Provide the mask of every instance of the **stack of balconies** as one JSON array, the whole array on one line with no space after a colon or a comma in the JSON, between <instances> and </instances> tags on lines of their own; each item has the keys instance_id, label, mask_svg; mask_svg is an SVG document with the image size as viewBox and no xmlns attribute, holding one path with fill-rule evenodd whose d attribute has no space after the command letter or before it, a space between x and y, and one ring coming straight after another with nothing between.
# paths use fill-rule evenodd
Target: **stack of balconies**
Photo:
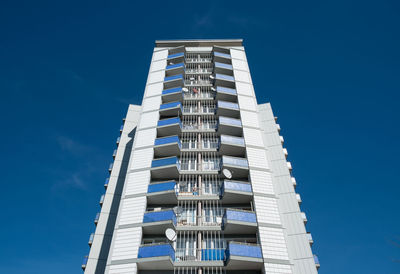
<instances>
[{"instance_id":1,"label":"stack of balconies","mask_svg":"<svg viewBox=\"0 0 400 274\"><path fill-rule=\"evenodd\" d=\"M258 243L256 214L253 210L253 195L251 185L248 180L249 170L235 85L229 50L215 47L212 52L202 53L185 52L185 47L171 49L168 57L161 104L159 110L160 118L157 125L157 137L154 144L154 157L151 168L151 182L148 187L147 198L147 209L144 215L142 243L138 256L138 268L144 270L175 270L175 273L186 273L188 269L197 273L206 273L211 270L218 274L224 271L250 269L261 271L262 261L261 249ZM176 240L169 242L165 236L165 232L169 227L176 231ZM225 169L229 170L231 175L228 179L221 171Z\"/></svg>"}]
</instances>

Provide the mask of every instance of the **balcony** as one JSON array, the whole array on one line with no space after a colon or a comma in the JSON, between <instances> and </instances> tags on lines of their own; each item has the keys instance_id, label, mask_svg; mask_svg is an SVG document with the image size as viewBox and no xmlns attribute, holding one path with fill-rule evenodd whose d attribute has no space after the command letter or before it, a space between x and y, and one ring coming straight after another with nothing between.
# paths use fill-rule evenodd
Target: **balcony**
<instances>
[{"instance_id":1,"label":"balcony","mask_svg":"<svg viewBox=\"0 0 400 274\"><path fill-rule=\"evenodd\" d=\"M94 220L95 225L97 225L100 217L100 213L97 213Z\"/></svg>"},{"instance_id":2,"label":"balcony","mask_svg":"<svg viewBox=\"0 0 400 274\"><path fill-rule=\"evenodd\" d=\"M179 117L173 117L175 118L171 118L160 120L158 121L157 128L157 132L158 136L171 136L177 134L181 132L182 125L181 121Z\"/></svg>"},{"instance_id":3,"label":"balcony","mask_svg":"<svg viewBox=\"0 0 400 274\"><path fill-rule=\"evenodd\" d=\"M182 101L183 97L183 94L182 87L175 87L177 88L165 89L162 92L162 100L165 104L167 102Z\"/></svg>"},{"instance_id":4,"label":"balcony","mask_svg":"<svg viewBox=\"0 0 400 274\"><path fill-rule=\"evenodd\" d=\"M183 74L185 71L185 67L184 63L179 63L177 64L173 64L167 65L167 66L165 70L166 72L166 76L170 76L178 74Z\"/></svg>"},{"instance_id":5,"label":"balcony","mask_svg":"<svg viewBox=\"0 0 400 274\"><path fill-rule=\"evenodd\" d=\"M160 105L159 112L161 116L177 116L182 113L182 107L181 102L177 101L176 102L172 102L163 104Z\"/></svg>"},{"instance_id":6,"label":"balcony","mask_svg":"<svg viewBox=\"0 0 400 274\"><path fill-rule=\"evenodd\" d=\"M307 232L306 234L309 242L310 244L311 247L314 242L312 236L310 232Z\"/></svg>"},{"instance_id":7,"label":"balcony","mask_svg":"<svg viewBox=\"0 0 400 274\"><path fill-rule=\"evenodd\" d=\"M245 145L244 138L242 137L238 137L226 135L221 135L220 138L220 143L219 150L220 154L224 155L235 156L245 156Z\"/></svg>"},{"instance_id":8,"label":"balcony","mask_svg":"<svg viewBox=\"0 0 400 274\"><path fill-rule=\"evenodd\" d=\"M173 263L175 260L175 252L172 246L168 243L158 243L156 244L143 245L139 246L137 263L138 267L142 270L173 270Z\"/></svg>"},{"instance_id":9,"label":"balcony","mask_svg":"<svg viewBox=\"0 0 400 274\"><path fill-rule=\"evenodd\" d=\"M301 217L305 225L306 223L307 225L307 221L308 221L305 213L303 212L299 213L301 214Z\"/></svg>"},{"instance_id":10,"label":"balcony","mask_svg":"<svg viewBox=\"0 0 400 274\"><path fill-rule=\"evenodd\" d=\"M245 182L228 180L224 180L223 185L222 183L221 189L222 203L227 204L240 203L238 204L245 203L249 203L252 199L253 195L251 186L250 184Z\"/></svg>"},{"instance_id":11,"label":"balcony","mask_svg":"<svg viewBox=\"0 0 400 274\"><path fill-rule=\"evenodd\" d=\"M234 88L235 86L235 81L234 77L229 75L216 73L215 76L215 84L218 86L223 86L231 88Z\"/></svg>"},{"instance_id":12,"label":"balcony","mask_svg":"<svg viewBox=\"0 0 400 274\"><path fill-rule=\"evenodd\" d=\"M181 142L178 136L174 134L174 136L163 137L159 138L156 139L154 145L154 157L158 158L159 157L177 156L180 154L181 148Z\"/></svg>"},{"instance_id":13,"label":"balcony","mask_svg":"<svg viewBox=\"0 0 400 274\"><path fill-rule=\"evenodd\" d=\"M234 103L226 101L219 100L218 102L217 100L217 115L222 116L237 118L240 118L239 105L236 103Z\"/></svg>"},{"instance_id":14,"label":"balcony","mask_svg":"<svg viewBox=\"0 0 400 274\"><path fill-rule=\"evenodd\" d=\"M168 76L167 75L164 79L164 88L167 89L177 87L182 87L184 83L184 79L182 74L178 74L180 75Z\"/></svg>"},{"instance_id":15,"label":"balcony","mask_svg":"<svg viewBox=\"0 0 400 274\"><path fill-rule=\"evenodd\" d=\"M152 160L151 173L153 179L174 179L179 177L179 174L180 166L178 158L175 156L171 157L157 159Z\"/></svg>"},{"instance_id":16,"label":"balcony","mask_svg":"<svg viewBox=\"0 0 400 274\"><path fill-rule=\"evenodd\" d=\"M99 206L102 206L104 202L105 197L104 193L100 198L99 204L101 205Z\"/></svg>"},{"instance_id":17,"label":"balcony","mask_svg":"<svg viewBox=\"0 0 400 274\"><path fill-rule=\"evenodd\" d=\"M81 266L82 270L85 270L87 265L88 260L88 256L87 254L84 258Z\"/></svg>"},{"instance_id":18,"label":"balcony","mask_svg":"<svg viewBox=\"0 0 400 274\"><path fill-rule=\"evenodd\" d=\"M172 181L169 181L154 183L149 184L147 194L147 198L148 204L174 204L177 202L176 189L175 191L176 183L174 180L170 180Z\"/></svg>"},{"instance_id":19,"label":"balcony","mask_svg":"<svg viewBox=\"0 0 400 274\"><path fill-rule=\"evenodd\" d=\"M219 100L231 101L236 102L237 100L237 91L234 89L225 87L217 86L216 89L216 99Z\"/></svg>"},{"instance_id":20,"label":"balcony","mask_svg":"<svg viewBox=\"0 0 400 274\"><path fill-rule=\"evenodd\" d=\"M222 53L224 52L218 52L214 51L214 61L216 62L230 64L231 62L231 58L230 54L229 54L226 52Z\"/></svg>"},{"instance_id":21,"label":"balcony","mask_svg":"<svg viewBox=\"0 0 400 274\"><path fill-rule=\"evenodd\" d=\"M222 169L226 168L232 173L232 177L236 179L243 178L247 178L249 170L248 163L247 159L243 158L227 156L222 156L221 170Z\"/></svg>"},{"instance_id":22,"label":"balcony","mask_svg":"<svg viewBox=\"0 0 400 274\"><path fill-rule=\"evenodd\" d=\"M221 134L238 136L242 136L242 124L240 119L230 118L222 116L220 116L219 119L218 132Z\"/></svg>"},{"instance_id":23,"label":"balcony","mask_svg":"<svg viewBox=\"0 0 400 274\"><path fill-rule=\"evenodd\" d=\"M208 266L217 267L219 268L224 266L225 254L225 249L221 248L207 248L203 249L189 248L178 248L175 253L176 259L175 266L181 267L188 266L195 266L199 267L203 266L207 267Z\"/></svg>"},{"instance_id":24,"label":"balcony","mask_svg":"<svg viewBox=\"0 0 400 274\"><path fill-rule=\"evenodd\" d=\"M167 58L168 64L177 63L182 63L184 60L184 54L185 56L184 52L179 52L177 53L173 53L168 55Z\"/></svg>"},{"instance_id":25,"label":"balcony","mask_svg":"<svg viewBox=\"0 0 400 274\"><path fill-rule=\"evenodd\" d=\"M92 233L91 232L88 242L88 244L91 248L94 239L94 235L96 234Z\"/></svg>"},{"instance_id":26,"label":"balcony","mask_svg":"<svg viewBox=\"0 0 400 274\"><path fill-rule=\"evenodd\" d=\"M222 226L225 234L249 234L256 233L257 227L257 223L256 216L255 212L251 211L242 210L236 209L226 209L223 218Z\"/></svg>"},{"instance_id":27,"label":"balcony","mask_svg":"<svg viewBox=\"0 0 400 274\"><path fill-rule=\"evenodd\" d=\"M168 228L173 228L176 226L177 222L176 216L173 210L171 209L165 209L167 210L163 210L155 211L145 212L143 218L143 232L149 234L164 234L165 230Z\"/></svg>"},{"instance_id":28,"label":"balcony","mask_svg":"<svg viewBox=\"0 0 400 274\"><path fill-rule=\"evenodd\" d=\"M231 64L222 63L218 62L215 62L214 71L217 73L232 75L233 71L233 68Z\"/></svg>"},{"instance_id":29,"label":"balcony","mask_svg":"<svg viewBox=\"0 0 400 274\"><path fill-rule=\"evenodd\" d=\"M263 265L263 259L260 245L256 244L251 244L235 242L229 242L228 247L226 251L227 270L260 270Z\"/></svg>"},{"instance_id":30,"label":"balcony","mask_svg":"<svg viewBox=\"0 0 400 274\"><path fill-rule=\"evenodd\" d=\"M106 178L104 185L104 187L106 190L109 184L109 178Z\"/></svg>"},{"instance_id":31,"label":"balcony","mask_svg":"<svg viewBox=\"0 0 400 274\"><path fill-rule=\"evenodd\" d=\"M320 266L319 260L317 255L313 255L314 260L317 270L321 267Z\"/></svg>"}]
</instances>

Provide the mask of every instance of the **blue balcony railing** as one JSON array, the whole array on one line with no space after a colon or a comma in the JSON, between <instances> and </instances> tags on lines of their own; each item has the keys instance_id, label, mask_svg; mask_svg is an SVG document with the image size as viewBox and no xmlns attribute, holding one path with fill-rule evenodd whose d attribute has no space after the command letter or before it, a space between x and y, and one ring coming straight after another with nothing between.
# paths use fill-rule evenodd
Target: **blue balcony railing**
<instances>
[{"instance_id":1,"label":"blue balcony railing","mask_svg":"<svg viewBox=\"0 0 400 274\"><path fill-rule=\"evenodd\" d=\"M228 54L218 52L214 52L214 56L222 57L226 58L230 58L232 57Z\"/></svg>"},{"instance_id":2,"label":"blue balcony railing","mask_svg":"<svg viewBox=\"0 0 400 274\"><path fill-rule=\"evenodd\" d=\"M225 101L218 101L217 104L218 108L227 108L237 110L239 110L239 105L237 103L233 103Z\"/></svg>"},{"instance_id":3,"label":"blue balcony railing","mask_svg":"<svg viewBox=\"0 0 400 274\"><path fill-rule=\"evenodd\" d=\"M180 74L181 75L177 75L166 77L164 78L164 82L166 82L174 80L183 80L183 76Z\"/></svg>"},{"instance_id":4,"label":"blue balcony railing","mask_svg":"<svg viewBox=\"0 0 400 274\"><path fill-rule=\"evenodd\" d=\"M168 182L164 182L155 184L149 184L148 189L148 193L153 193L166 191L175 190L176 182L174 181L166 181Z\"/></svg>"},{"instance_id":5,"label":"blue balcony railing","mask_svg":"<svg viewBox=\"0 0 400 274\"><path fill-rule=\"evenodd\" d=\"M221 63L217 62L215 62L215 67L220 68L228 69L232 70L233 69L232 65L228 64Z\"/></svg>"},{"instance_id":6,"label":"blue balcony railing","mask_svg":"<svg viewBox=\"0 0 400 274\"><path fill-rule=\"evenodd\" d=\"M88 257L90 256L87 255L85 256L84 257L84 258L82 262L82 269L84 270L86 268L88 261Z\"/></svg>"},{"instance_id":7,"label":"blue balcony railing","mask_svg":"<svg viewBox=\"0 0 400 274\"><path fill-rule=\"evenodd\" d=\"M313 256L315 264L318 265L320 265L320 263L317 255L314 254Z\"/></svg>"},{"instance_id":8,"label":"blue balcony railing","mask_svg":"<svg viewBox=\"0 0 400 274\"><path fill-rule=\"evenodd\" d=\"M222 164L225 165L236 166L248 168L248 163L247 159L243 158L233 157L227 156L223 156L222 159Z\"/></svg>"},{"instance_id":9,"label":"blue balcony railing","mask_svg":"<svg viewBox=\"0 0 400 274\"><path fill-rule=\"evenodd\" d=\"M139 259L142 258L158 257L165 256L169 256L173 262L174 260L175 262L175 252L172 246L168 243L161 243L157 244L143 245L139 247L138 256Z\"/></svg>"},{"instance_id":10,"label":"blue balcony railing","mask_svg":"<svg viewBox=\"0 0 400 274\"><path fill-rule=\"evenodd\" d=\"M149 212L145 212L143 218L143 223L148 223L166 221L172 221L175 226L177 222L176 216L173 210L172 209L168 209L168 210L155 211Z\"/></svg>"},{"instance_id":11,"label":"blue balcony railing","mask_svg":"<svg viewBox=\"0 0 400 274\"><path fill-rule=\"evenodd\" d=\"M236 209L226 209L223 218L223 225L227 223L229 221L235 221L251 223L257 223L256 216L256 215L254 212Z\"/></svg>"},{"instance_id":12,"label":"blue balcony railing","mask_svg":"<svg viewBox=\"0 0 400 274\"><path fill-rule=\"evenodd\" d=\"M248 183L241 182L237 181L224 180L224 181L221 187L221 193L223 194L225 191L226 190L236 191L243 192L251 193L252 191L251 185Z\"/></svg>"},{"instance_id":13,"label":"blue balcony railing","mask_svg":"<svg viewBox=\"0 0 400 274\"><path fill-rule=\"evenodd\" d=\"M249 257L255 258L259 258L262 259L262 254L260 245L242 243L236 242L230 242L226 251L226 256L228 260L230 256L234 256Z\"/></svg>"},{"instance_id":14,"label":"blue balcony railing","mask_svg":"<svg viewBox=\"0 0 400 274\"><path fill-rule=\"evenodd\" d=\"M181 143L179 137L176 135L172 136L157 138L155 141L154 146L158 146L170 144L177 143L180 149L181 147Z\"/></svg>"},{"instance_id":15,"label":"blue balcony railing","mask_svg":"<svg viewBox=\"0 0 400 274\"><path fill-rule=\"evenodd\" d=\"M245 142L243 137L237 137L226 135L221 135L220 139L222 144L230 144L242 146L245 146Z\"/></svg>"},{"instance_id":16,"label":"blue balcony railing","mask_svg":"<svg viewBox=\"0 0 400 274\"><path fill-rule=\"evenodd\" d=\"M237 91L234 89L225 87L217 86L217 92L227 93L233 95L237 95Z\"/></svg>"},{"instance_id":17,"label":"blue balcony railing","mask_svg":"<svg viewBox=\"0 0 400 274\"><path fill-rule=\"evenodd\" d=\"M239 119L225 117L221 116L220 118L219 116L219 124L230 125L234 126L238 126L241 127L242 125L241 120Z\"/></svg>"},{"instance_id":18,"label":"blue balcony railing","mask_svg":"<svg viewBox=\"0 0 400 274\"><path fill-rule=\"evenodd\" d=\"M217 80L221 80L234 81L234 77L232 76L227 75L223 74L216 74L215 77Z\"/></svg>"},{"instance_id":19,"label":"blue balcony railing","mask_svg":"<svg viewBox=\"0 0 400 274\"><path fill-rule=\"evenodd\" d=\"M181 107L181 103L179 102L172 102L170 103L161 104L160 106L160 110L163 110L171 108Z\"/></svg>"},{"instance_id":20,"label":"blue balcony railing","mask_svg":"<svg viewBox=\"0 0 400 274\"><path fill-rule=\"evenodd\" d=\"M225 249L219 248L215 248L217 249L202 249L201 253L202 255L201 257L202 261L221 261L225 259Z\"/></svg>"},{"instance_id":21,"label":"blue balcony railing","mask_svg":"<svg viewBox=\"0 0 400 274\"><path fill-rule=\"evenodd\" d=\"M179 161L177 157L173 156L174 157L169 157L165 158L155 159L152 161L152 166L150 167L155 168L165 166L173 165L177 165L179 168Z\"/></svg>"},{"instance_id":22,"label":"blue balcony railing","mask_svg":"<svg viewBox=\"0 0 400 274\"><path fill-rule=\"evenodd\" d=\"M181 53L177 53L168 55L167 59L171 59L181 57L185 56L184 55L184 54L182 51Z\"/></svg>"},{"instance_id":23,"label":"blue balcony railing","mask_svg":"<svg viewBox=\"0 0 400 274\"><path fill-rule=\"evenodd\" d=\"M172 64L167 66L166 69L166 70L178 68L182 68L180 67L184 68L184 63L181 63L177 64Z\"/></svg>"},{"instance_id":24,"label":"blue balcony railing","mask_svg":"<svg viewBox=\"0 0 400 274\"><path fill-rule=\"evenodd\" d=\"M182 92L182 88L180 87L176 87L178 88L173 88L164 90L162 91L162 95L166 95L169 94Z\"/></svg>"},{"instance_id":25,"label":"blue balcony railing","mask_svg":"<svg viewBox=\"0 0 400 274\"><path fill-rule=\"evenodd\" d=\"M179 117L174 117L176 118L171 118L160 120L158 122L157 126L159 127L171 125L176 124L180 124L178 125L182 126L181 121Z\"/></svg>"}]
</instances>

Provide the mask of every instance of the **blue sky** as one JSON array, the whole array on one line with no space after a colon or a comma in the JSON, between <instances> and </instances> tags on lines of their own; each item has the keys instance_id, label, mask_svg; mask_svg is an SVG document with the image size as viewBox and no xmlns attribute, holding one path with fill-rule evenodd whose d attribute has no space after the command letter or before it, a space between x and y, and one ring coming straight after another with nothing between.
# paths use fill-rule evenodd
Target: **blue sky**
<instances>
[{"instance_id":1,"label":"blue sky","mask_svg":"<svg viewBox=\"0 0 400 274\"><path fill-rule=\"evenodd\" d=\"M309 219L307 226L314 239L313 251L319 256L321 263L320 273L330 274L345 273L400 273L400 249L393 241L400 243L399 185L398 164L400 130L399 126L400 72L400 7L397 1L337 1L261 1L226 1L205 1L197 6L186 1L162 2L158 8L152 1L144 1L140 4L133 1L1 1L0 7L0 115L2 130L0 145L2 155L2 193L0 201L2 220L0 228L0 273L15 274L80 273L81 260L88 251L87 241L90 233L94 231L93 219L99 210L98 201L104 190L103 185L121 123L129 103L140 104L145 84L154 40L184 38L244 38L249 63L259 103L270 102L281 126L303 203L302 207Z\"/></svg>"}]
</instances>

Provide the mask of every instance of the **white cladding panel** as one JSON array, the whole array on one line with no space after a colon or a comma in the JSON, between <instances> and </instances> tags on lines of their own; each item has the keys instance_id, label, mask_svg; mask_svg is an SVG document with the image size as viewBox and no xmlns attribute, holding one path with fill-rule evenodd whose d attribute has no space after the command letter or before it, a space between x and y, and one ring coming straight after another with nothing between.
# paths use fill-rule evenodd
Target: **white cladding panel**
<instances>
[{"instance_id":1,"label":"white cladding panel","mask_svg":"<svg viewBox=\"0 0 400 274\"><path fill-rule=\"evenodd\" d=\"M122 225L133 224L142 223L146 204L146 199L145 195L140 197L128 198L123 199L121 209L120 207L121 212L118 225L120 226Z\"/></svg>"},{"instance_id":2,"label":"white cladding panel","mask_svg":"<svg viewBox=\"0 0 400 274\"><path fill-rule=\"evenodd\" d=\"M161 95L163 88L163 83L159 82L161 83L158 83L150 84L146 86L145 97L148 97L157 95Z\"/></svg>"},{"instance_id":3,"label":"white cladding panel","mask_svg":"<svg viewBox=\"0 0 400 274\"><path fill-rule=\"evenodd\" d=\"M252 85L247 83L236 82L236 89L238 94L242 95L253 96L253 94L254 94Z\"/></svg>"},{"instance_id":4,"label":"white cladding panel","mask_svg":"<svg viewBox=\"0 0 400 274\"><path fill-rule=\"evenodd\" d=\"M289 260L288 255L287 249L283 232L283 230L279 228L264 227L260 226L259 229L263 255L264 259L272 259Z\"/></svg>"},{"instance_id":5,"label":"white cladding panel","mask_svg":"<svg viewBox=\"0 0 400 274\"><path fill-rule=\"evenodd\" d=\"M166 59L168 55L168 50L160 50L162 51L157 51L153 53L153 55L152 62L163 59Z\"/></svg>"},{"instance_id":6,"label":"white cladding panel","mask_svg":"<svg viewBox=\"0 0 400 274\"><path fill-rule=\"evenodd\" d=\"M128 195L138 194L147 192L148 185L150 181L150 173L149 169L144 171L128 173L128 177L126 182L127 186L126 184L125 196Z\"/></svg>"},{"instance_id":7,"label":"white cladding panel","mask_svg":"<svg viewBox=\"0 0 400 274\"><path fill-rule=\"evenodd\" d=\"M256 102L254 97L250 97L238 95L238 100L241 111L243 109L245 110L256 111Z\"/></svg>"},{"instance_id":8,"label":"white cladding panel","mask_svg":"<svg viewBox=\"0 0 400 274\"><path fill-rule=\"evenodd\" d=\"M135 140L136 138L135 148L145 147L146 146L150 146L154 145L154 143L156 135L156 128L151 128L149 129L141 130L137 132L136 136Z\"/></svg>"},{"instance_id":9,"label":"white cladding panel","mask_svg":"<svg viewBox=\"0 0 400 274\"><path fill-rule=\"evenodd\" d=\"M252 169L251 171L250 169L250 176L253 192L258 193L274 195L275 194L274 192L272 180L272 176L270 172L256 170Z\"/></svg>"},{"instance_id":10,"label":"white cladding panel","mask_svg":"<svg viewBox=\"0 0 400 274\"><path fill-rule=\"evenodd\" d=\"M254 195L254 199L257 216L257 219L258 223L263 223L280 225L281 223L280 217L278 209L278 206L275 198Z\"/></svg>"},{"instance_id":11,"label":"white cladding panel","mask_svg":"<svg viewBox=\"0 0 400 274\"><path fill-rule=\"evenodd\" d=\"M116 233L114 247L112 254L112 261L119 260L132 259L137 258L138 250L140 244L142 233L142 227L135 227L133 228L119 229L114 233Z\"/></svg>"},{"instance_id":12,"label":"white cladding panel","mask_svg":"<svg viewBox=\"0 0 400 274\"><path fill-rule=\"evenodd\" d=\"M295 235L289 235L288 238L288 247L290 251L292 259L299 259L303 258L312 257L313 255L309 246L309 241L307 237L307 234L299 234Z\"/></svg>"},{"instance_id":13,"label":"white cladding panel","mask_svg":"<svg viewBox=\"0 0 400 274\"><path fill-rule=\"evenodd\" d=\"M143 101L142 107L143 107L142 111L144 112L154 110L158 110L160 106L161 102L161 96L157 96L155 97L145 98Z\"/></svg>"},{"instance_id":14,"label":"white cladding panel","mask_svg":"<svg viewBox=\"0 0 400 274\"><path fill-rule=\"evenodd\" d=\"M278 264L269 263L265 263L264 265L265 271L268 274L291 274L292 272L291 266L290 265Z\"/></svg>"},{"instance_id":15,"label":"white cladding panel","mask_svg":"<svg viewBox=\"0 0 400 274\"><path fill-rule=\"evenodd\" d=\"M249 162L249 168L254 167L258 168L269 169L269 166L266 154L266 152L264 149L260 149L247 147L246 149L247 153L247 157Z\"/></svg>"},{"instance_id":16,"label":"white cladding panel","mask_svg":"<svg viewBox=\"0 0 400 274\"><path fill-rule=\"evenodd\" d=\"M110 265L109 269L108 274L136 274L137 272L137 267L136 263L131 263L129 264L124 264Z\"/></svg>"},{"instance_id":17,"label":"white cladding panel","mask_svg":"<svg viewBox=\"0 0 400 274\"><path fill-rule=\"evenodd\" d=\"M316 269L315 263L313 258L304 258L306 259L293 260L294 264L295 273L298 274L316 274L318 273Z\"/></svg>"},{"instance_id":18,"label":"white cladding panel","mask_svg":"<svg viewBox=\"0 0 400 274\"><path fill-rule=\"evenodd\" d=\"M248 66L247 61L240 60L236 59L232 59L232 65L235 70L237 69L238 70L242 70L247 72L249 71L249 67Z\"/></svg>"},{"instance_id":19,"label":"white cladding panel","mask_svg":"<svg viewBox=\"0 0 400 274\"><path fill-rule=\"evenodd\" d=\"M231 57L235 59L246 60L246 55L244 51L242 50L238 50L232 49L230 50L231 52Z\"/></svg>"},{"instance_id":20,"label":"white cladding panel","mask_svg":"<svg viewBox=\"0 0 400 274\"><path fill-rule=\"evenodd\" d=\"M146 168L150 168L153 156L153 148L147 148L145 149L135 150L132 156L130 170L133 170Z\"/></svg>"},{"instance_id":21,"label":"white cladding panel","mask_svg":"<svg viewBox=\"0 0 400 274\"><path fill-rule=\"evenodd\" d=\"M147 128L156 126L159 118L159 114L158 111L154 111L156 112L142 113L139 126L139 129Z\"/></svg>"},{"instance_id":22,"label":"white cladding panel","mask_svg":"<svg viewBox=\"0 0 400 274\"><path fill-rule=\"evenodd\" d=\"M258 129L259 125L258 116L256 112L241 111L241 118L243 126L253 127L257 127Z\"/></svg>"},{"instance_id":23,"label":"white cladding panel","mask_svg":"<svg viewBox=\"0 0 400 274\"><path fill-rule=\"evenodd\" d=\"M149 84L163 81L164 80L165 72L166 71L159 71L155 72L150 72L149 76L148 81L147 83Z\"/></svg>"},{"instance_id":24,"label":"white cladding panel","mask_svg":"<svg viewBox=\"0 0 400 274\"><path fill-rule=\"evenodd\" d=\"M158 61L154 61L152 62L150 70L151 72L160 70L164 70L166 67L166 60L160 60Z\"/></svg>"},{"instance_id":25,"label":"white cladding panel","mask_svg":"<svg viewBox=\"0 0 400 274\"><path fill-rule=\"evenodd\" d=\"M257 129L249 128L243 128L244 136L246 145L249 145L260 146L264 147L263 139L261 131Z\"/></svg>"},{"instance_id":26,"label":"white cladding panel","mask_svg":"<svg viewBox=\"0 0 400 274\"><path fill-rule=\"evenodd\" d=\"M234 70L234 77L236 81L239 81L247 83L251 83L250 73L249 75L249 73L244 71Z\"/></svg>"}]
</instances>

